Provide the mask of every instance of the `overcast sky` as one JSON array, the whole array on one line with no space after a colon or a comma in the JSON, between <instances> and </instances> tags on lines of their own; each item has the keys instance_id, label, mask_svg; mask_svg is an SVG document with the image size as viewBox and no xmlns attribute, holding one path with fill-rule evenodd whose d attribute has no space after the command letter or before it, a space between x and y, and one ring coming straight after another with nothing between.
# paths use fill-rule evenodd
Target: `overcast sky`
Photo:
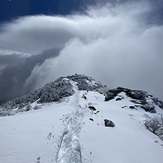
<instances>
[{"instance_id":1,"label":"overcast sky","mask_svg":"<svg viewBox=\"0 0 163 163\"><path fill-rule=\"evenodd\" d=\"M119 3L115 5L107 3L90 7L84 13L79 13L63 16L48 16L42 15L21 17L18 19L1 25L0 30L0 96L1 102L14 97L27 93L32 90L42 87L46 83L54 80L61 76L65 76L76 73L81 73L91 76L111 88L119 86L122 86L134 89L143 89L154 95L163 99L163 77L162 73L163 67L162 60L163 62L163 26L158 13L156 15L156 8L149 0L137 3Z\"/></svg>"}]
</instances>

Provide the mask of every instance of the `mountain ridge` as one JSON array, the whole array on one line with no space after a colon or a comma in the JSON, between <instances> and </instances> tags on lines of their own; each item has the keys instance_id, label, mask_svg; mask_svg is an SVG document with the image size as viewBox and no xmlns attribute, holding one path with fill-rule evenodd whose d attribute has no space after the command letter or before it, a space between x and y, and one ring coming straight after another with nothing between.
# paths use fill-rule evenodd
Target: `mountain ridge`
<instances>
[{"instance_id":1,"label":"mountain ridge","mask_svg":"<svg viewBox=\"0 0 163 163\"><path fill-rule=\"evenodd\" d=\"M39 103L38 99L29 105L21 108L10 109L8 112L10 116L0 117L0 158L3 163L28 163L30 162L43 163L47 162L52 163L98 163L119 162L134 163L143 162L154 163L152 162L162 163L163 141L163 121L162 117L163 113L163 109L153 99L154 98L144 91L133 90L121 87L113 89L105 90L107 88L102 86L105 89L103 94L98 89L101 85L92 79L85 76L76 74L67 78L63 77L58 79L54 86L56 92L56 83L58 88L65 88L60 90L62 97L59 101ZM83 90L79 90L79 76L85 81L87 81L82 88ZM148 103L152 107L154 107L155 112L141 108ZM67 95L70 90L71 96ZM66 89L66 96L63 92L65 93L64 89ZM92 89L90 92L87 88Z\"/></svg>"},{"instance_id":2,"label":"mountain ridge","mask_svg":"<svg viewBox=\"0 0 163 163\"><path fill-rule=\"evenodd\" d=\"M65 77L61 77L54 81L46 84L41 88L37 90L35 90L28 94L14 99L3 104L2 103L2 108L5 108L0 110L0 115L3 116L10 115L10 111L17 108L17 110L21 112L24 111L28 111L31 109L30 105L35 102L37 101L38 104L44 103L57 102L61 101L65 98L71 96L75 93L73 89L73 86L71 82L75 82L80 92L84 90L88 91L96 91L104 95L105 97L105 101L107 101L111 100L115 98L118 100L120 100L123 98L117 97L119 93L123 92L128 96L132 98L131 102L132 101L135 105L132 107L140 107L146 111L148 112L148 111L152 113L156 113L155 106L159 106L162 110L163 108L163 101L162 101L158 98L152 96L152 95L145 91L128 89L129 88L118 87L113 89L109 89L105 86L91 77L81 74L76 74L74 75L70 75ZM11 116L13 113L12 111Z\"/></svg>"},{"instance_id":3,"label":"mountain ridge","mask_svg":"<svg viewBox=\"0 0 163 163\"><path fill-rule=\"evenodd\" d=\"M98 92L103 93L105 89L105 85L104 87L100 82L95 81L93 78L83 75L79 74L74 74L76 75L70 75L65 77L61 77L54 81L46 84L41 88L37 90L35 90L28 94L23 96L18 97L3 104L2 103L2 107L8 110L14 109L16 108L21 109L26 106L36 101L39 103L55 102L59 101L66 97L68 97L74 94L75 93L73 89L73 87L70 81L76 82L79 90L98 91Z\"/></svg>"}]
</instances>

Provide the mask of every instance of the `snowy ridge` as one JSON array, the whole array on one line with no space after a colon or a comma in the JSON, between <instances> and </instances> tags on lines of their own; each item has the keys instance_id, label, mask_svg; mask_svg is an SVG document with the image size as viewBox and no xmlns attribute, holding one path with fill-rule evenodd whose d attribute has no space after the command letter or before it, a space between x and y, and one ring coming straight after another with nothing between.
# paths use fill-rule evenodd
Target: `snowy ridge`
<instances>
[{"instance_id":1,"label":"snowy ridge","mask_svg":"<svg viewBox=\"0 0 163 163\"><path fill-rule=\"evenodd\" d=\"M34 110L38 109L37 107L35 108L36 104L35 106L31 106L32 103L36 102L39 104L43 103L58 102L62 102L63 99L71 96L75 93L73 89L73 86L71 82L69 81L71 81L75 82L78 89L79 90L96 91L102 93L104 93L105 89L106 89L101 83L96 81L92 78L84 75L78 74L74 74L76 75L73 75L65 77L61 77L56 80L56 81L48 83L43 87L28 94L24 96L20 97L18 97L12 100L7 102L2 105L2 109L0 109L0 116L6 116L13 115L19 112L30 111L28 110L34 109Z\"/></svg>"},{"instance_id":2,"label":"snowy ridge","mask_svg":"<svg viewBox=\"0 0 163 163\"><path fill-rule=\"evenodd\" d=\"M150 131L145 125L147 121L146 117L158 119L163 115L163 111L160 101L154 101L155 98L142 91L131 90L124 88L120 88L111 90L104 95L95 90L94 91L84 90L79 90L78 81L79 79L77 75L73 81L71 78L62 78L59 83L60 87L64 83L68 83L72 88L73 95L63 98L60 102L44 103L38 103L36 101L30 105L33 107L37 105L42 109L31 110L24 112L19 112L12 116L0 117L0 159L2 163L83 163L148 163L162 163L163 143L162 139L163 135L163 131L161 126L155 126L158 127L155 133ZM112 121L115 126L106 126L105 120ZM145 110L142 106L149 106L150 110ZM151 111L154 105L155 112Z\"/></svg>"},{"instance_id":3,"label":"snowy ridge","mask_svg":"<svg viewBox=\"0 0 163 163\"><path fill-rule=\"evenodd\" d=\"M134 103L122 92L119 96L125 97L119 101L113 99L108 102L104 101L105 97L97 92L89 91L79 91L76 89L74 95L69 97L63 103L58 103L40 104L43 109L36 110L32 110L28 112L19 113L13 116L1 117L0 120L0 154L1 162L6 163L27 163L31 162L42 163L97 163L119 162L132 163L144 162L153 163L153 162L162 163L163 143L161 139L147 130L144 124L145 119L144 114L151 116L158 116L163 115L163 110L158 107L156 108L157 113L144 112L146 111L140 108L132 109L129 107ZM104 123L104 119L108 119L113 121L116 126L113 128L105 127ZM93 105L96 110L93 110L89 107Z\"/></svg>"}]
</instances>

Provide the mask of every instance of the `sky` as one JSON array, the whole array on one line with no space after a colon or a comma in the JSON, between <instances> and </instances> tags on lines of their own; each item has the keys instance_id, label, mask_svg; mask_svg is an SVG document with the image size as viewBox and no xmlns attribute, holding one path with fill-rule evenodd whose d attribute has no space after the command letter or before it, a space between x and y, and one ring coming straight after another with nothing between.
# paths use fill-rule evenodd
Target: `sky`
<instances>
[{"instance_id":1,"label":"sky","mask_svg":"<svg viewBox=\"0 0 163 163\"><path fill-rule=\"evenodd\" d=\"M142 89L150 93L159 98L163 99L163 76L162 74L163 66L162 62L163 58L163 48L162 44L163 40L163 5L160 0L153 1L151 0L141 0L136 2L132 0L121 0L117 1L109 0L100 1L96 0L95 4L93 0L87 1L83 0L79 1L72 0L69 5L66 0L59 1L55 0L50 1L48 6L42 2L38 5L24 1L26 4L22 5L19 0L12 0L8 2L2 0L0 6L4 8L0 12L0 103L21 95L28 93L33 90L41 87L48 82L56 80L59 76L65 76L77 73L84 74L92 77L111 88L119 86L127 87L133 89ZM18 12L16 7L18 3L26 8L28 3L28 10L23 9L23 13ZM10 9L7 5L9 2L14 4ZM51 12L47 12L49 5ZM54 2L56 6L52 7Z\"/></svg>"}]
</instances>

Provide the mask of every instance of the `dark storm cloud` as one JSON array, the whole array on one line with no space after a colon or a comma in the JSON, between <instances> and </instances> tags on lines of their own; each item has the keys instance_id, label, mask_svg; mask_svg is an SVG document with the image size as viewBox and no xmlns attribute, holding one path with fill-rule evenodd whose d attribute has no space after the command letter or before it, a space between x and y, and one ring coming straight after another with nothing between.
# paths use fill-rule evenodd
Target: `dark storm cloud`
<instances>
[{"instance_id":1,"label":"dark storm cloud","mask_svg":"<svg viewBox=\"0 0 163 163\"><path fill-rule=\"evenodd\" d=\"M37 16L23 17L5 25L1 28L0 37L0 48L2 52L7 50L11 51L10 53L1 55L2 61L0 61L0 96L2 100L5 100L29 92L29 91L42 86L47 82L52 81L61 76L77 73L83 73L93 77L110 87L123 86L135 89L142 89L150 92L163 99L162 90L163 77L161 76L163 67L162 63L163 57L162 53L163 49L162 43L163 41L163 27L160 22L155 23L151 19L156 16L152 14L156 11L152 8L155 6L145 2L137 3L126 3L123 1L125 3L118 5L105 4L90 8L83 14L77 14L66 16L47 16L43 15ZM10 54L13 50L20 53L16 55ZM45 49L53 49L49 50L45 51Z\"/></svg>"},{"instance_id":2,"label":"dark storm cloud","mask_svg":"<svg viewBox=\"0 0 163 163\"><path fill-rule=\"evenodd\" d=\"M20 56L18 55L0 55L0 64L10 64L16 61Z\"/></svg>"},{"instance_id":3,"label":"dark storm cloud","mask_svg":"<svg viewBox=\"0 0 163 163\"><path fill-rule=\"evenodd\" d=\"M29 87L24 87L25 82L26 80L30 75L33 69L36 65L41 65L46 59L54 57L57 57L59 53L59 49L51 49L45 51L40 54L31 56L30 57L18 55L0 55L0 64L6 64L6 67L5 67L0 75L0 97L1 102L3 102L14 97L22 95L29 92L33 87L34 83L35 84L34 82L27 86Z\"/></svg>"}]
</instances>

